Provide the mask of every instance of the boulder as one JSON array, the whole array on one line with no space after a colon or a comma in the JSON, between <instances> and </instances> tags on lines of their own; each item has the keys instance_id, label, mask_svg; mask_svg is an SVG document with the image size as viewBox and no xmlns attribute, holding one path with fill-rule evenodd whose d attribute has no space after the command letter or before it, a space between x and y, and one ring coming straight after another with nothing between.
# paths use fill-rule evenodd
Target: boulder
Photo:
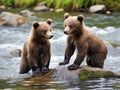
<instances>
[{"instance_id":1,"label":"boulder","mask_svg":"<svg viewBox=\"0 0 120 90\"><path fill-rule=\"evenodd\" d=\"M113 13L110 11L106 11L107 16L108 15L111 15Z\"/></svg>"},{"instance_id":2,"label":"boulder","mask_svg":"<svg viewBox=\"0 0 120 90\"><path fill-rule=\"evenodd\" d=\"M16 49L14 50L13 50L9 53L14 57L20 57L22 52L22 50L20 49Z\"/></svg>"},{"instance_id":3,"label":"boulder","mask_svg":"<svg viewBox=\"0 0 120 90\"><path fill-rule=\"evenodd\" d=\"M85 80L100 78L105 78L116 77L116 78L120 77L120 75L118 75L114 73L113 72L98 68L95 68L87 66L83 66L76 70L69 71L67 68L67 66L59 66L54 69L50 70L50 72L42 76L33 77L29 77L22 81L21 84L30 86L34 85L45 84L49 84L49 82L60 81L67 81L69 82L77 80Z\"/></svg>"},{"instance_id":4,"label":"boulder","mask_svg":"<svg viewBox=\"0 0 120 90\"><path fill-rule=\"evenodd\" d=\"M47 7L45 2L42 2L40 3L36 6L34 7L34 11L48 11L49 10L48 7Z\"/></svg>"},{"instance_id":5,"label":"boulder","mask_svg":"<svg viewBox=\"0 0 120 90\"><path fill-rule=\"evenodd\" d=\"M4 25L8 22L2 19L0 19L0 26L3 25Z\"/></svg>"},{"instance_id":6,"label":"boulder","mask_svg":"<svg viewBox=\"0 0 120 90\"><path fill-rule=\"evenodd\" d=\"M44 1L40 3L39 2L37 6L46 6L46 2Z\"/></svg>"},{"instance_id":7,"label":"boulder","mask_svg":"<svg viewBox=\"0 0 120 90\"><path fill-rule=\"evenodd\" d=\"M7 10L7 7L3 5L1 5L0 8L1 9L5 10L6 8Z\"/></svg>"},{"instance_id":8,"label":"boulder","mask_svg":"<svg viewBox=\"0 0 120 90\"><path fill-rule=\"evenodd\" d=\"M1 22L0 20L1 24L2 25L6 25L15 26L15 27L20 25L26 23L26 19L22 16L17 14L15 14L8 12L3 12L0 14L0 18Z\"/></svg>"},{"instance_id":9,"label":"boulder","mask_svg":"<svg viewBox=\"0 0 120 90\"><path fill-rule=\"evenodd\" d=\"M58 8L60 9L56 9L55 12L63 12L65 10L62 8Z\"/></svg>"},{"instance_id":10,"label":"boulder","mask_svg":"<svg viewBox=\"0 0 120 90\"><path fill-rule=\"evenodd\" d=\"M35 13L30 11L30 10L27 9L20 12L21 15L29 17L33 15Z\"/></svg>"},{"instance_id":11,"label":"boulder","mask_svg":"<svg viewBox=\"0 0 120 90\"><path fill-rule=\"evenodd\" d=\"M105 13L106 12L106 8L105 5L93 5L95 6L91 6L89 10L90 13Z\"/></svg>"},{"instance_id":12,"label":"boulder","mask_svg":"<svg viewBox=\"0 0 120 90\"><path fill-rule=\"evenodd\" d=\"M81 66L79 69L70 71L71 70L68 70L66 66L61 66L60 68L60 66L56 68L55 69L56 72L53 74L54 78L55 76L57 80L58 78L62 80L63 79L67 80L77 78L82 79L86 79L101 78L105 78L116 77L120 77L120 75L118 75L110 71L104 70L105 69L96 68L88 66Z\"/></svg>"},{"instance_id":13,"label":"boulder","mask_svg":"<svg viewBox=\"0 0 120 90\"><path fill-rule=\"evenodd\" d=\"M83 79L81 80L85 79L89 79L102 78L109 78L113 77L120 78L120 75L116 74L111 71L109 71L99 68L95 68L88 66L83 66L83 68L82 66L80 70L79 68L79 79Z\"/></svg>"}]
</instances>

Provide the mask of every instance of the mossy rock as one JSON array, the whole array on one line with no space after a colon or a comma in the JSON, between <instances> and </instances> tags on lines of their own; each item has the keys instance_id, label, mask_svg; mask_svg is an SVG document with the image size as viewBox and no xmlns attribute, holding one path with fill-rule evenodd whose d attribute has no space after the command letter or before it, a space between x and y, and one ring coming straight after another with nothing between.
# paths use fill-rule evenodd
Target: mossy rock
<instances>
[{"instance_id":1,"label":"mossy rock","mask_svg":"<svg viewBox=\"0 0 120 90\"><path fill-rule=\"evenodd\" d=\"M120 75L118 75L110 71L107 71L103 69L90 67L88 66L83 66L76 70L71 70L71 71L67 69L67 66L59 66L55 68L50 70L50 72L44 75L36 77L30 77L25 79L20 83L23 85L29 85L29 86L41 84L49 84L51 82L58 81L62 81L62 80L71 82L72 81L77 80L75 79L80 80L78 79L83 80L95 79L102 78L107 78L116 77L116 78L120 77Z\"/></svg>"},{"instance_id":2,"label":"mossy rock","mask_svg":"<svg viewBox=\"0 0 120 90\"><path fill-rule=\"evenodd\" d=\"M120 75L116 74L111 71L107 71L99 68L95 68L87 66L86 67L82 67L80 70L79 74L79 78L82 80L90 79L101 78L106 78L115 77L119 78L120 76Z\"/></svg>"},{"instance_id":3,"label":"mossy rock","mask_svg":"<svg viewBox=\"0 0 120 90\"><path fill-rule=\"evenodd\" d=\"M120 90L120 81L118 82L114 85L115 90Z\"/></svg>"}]
</instances>

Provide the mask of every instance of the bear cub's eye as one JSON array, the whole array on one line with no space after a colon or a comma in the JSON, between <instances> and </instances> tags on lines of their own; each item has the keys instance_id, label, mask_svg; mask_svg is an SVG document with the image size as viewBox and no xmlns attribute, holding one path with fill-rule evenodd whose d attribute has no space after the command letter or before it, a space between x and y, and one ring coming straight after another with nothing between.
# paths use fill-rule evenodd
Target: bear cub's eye
<instances>
[{"instance_id":1,"label":"bear cub's eye","mask_svg":"<svg viewBox=\"0 0 120 90\"><path fill-rule=\"evenodd\" d=\"M74 27L71 25L68 26L72 29Z\"/></svg>"},{"instance_id":2,"label":"bear cub's eye","mask_svg":"<svg viewBox=\"0 0 120 90\"><path fill-rule=\"evenodd\" d=\"M47 30L42 30L43 33L46 34Z\"/></svg>"}]
</instances>

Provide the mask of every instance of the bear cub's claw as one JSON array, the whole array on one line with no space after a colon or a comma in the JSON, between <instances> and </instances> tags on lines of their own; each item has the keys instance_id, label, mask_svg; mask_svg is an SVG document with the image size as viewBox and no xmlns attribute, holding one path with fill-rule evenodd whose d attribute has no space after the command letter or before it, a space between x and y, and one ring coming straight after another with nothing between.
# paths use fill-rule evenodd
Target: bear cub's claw
<instances>
[{"instance_id":1,"label":"bear cub's claw","mask_svg":"<svg viewBox=\"0 0 120 90\"><path fill-rule=\"evenodd\" d=\"M49 69L47 67L43 67L42 70L42 74L45 74L49 72Z\"/></svg>"},{"instance_id":2,"label":"bear cub's claw","mask_svg":"<svg viewBox=\"0 0 120 90\"><path fill-rule=\"evenodd\" d=\"M68 66L68 70L75 70L79 68L79 65L73 64Z\"/></svg>"}]
</instances>

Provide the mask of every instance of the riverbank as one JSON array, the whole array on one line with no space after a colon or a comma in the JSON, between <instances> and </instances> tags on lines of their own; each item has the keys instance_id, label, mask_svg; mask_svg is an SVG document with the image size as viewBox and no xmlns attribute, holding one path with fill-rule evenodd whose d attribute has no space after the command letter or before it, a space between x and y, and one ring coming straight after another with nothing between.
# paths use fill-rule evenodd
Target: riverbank
<instances>
[{"instance_id":1,"label":"riverbank","mask_svg":"<svg viewBox=\"0 0 120 90\"><path fill-rule=\"evenodd\" d=\"M0 8L3 9L9 9L14 8L12 9L18 8L22 8L20 7L27 8L35 8L35 6L42 6L41 8L46 10L47 9L53 10L60 9L58 10L57 11L61 10L60 11L66 10L64 11L71 11L75 12L73 11L82 12L89 12L89 8L94 5L105 5L107 11L115 12L119 12L120 10L120 1L118 0L104 0L106 1L102 0L64 0L64 2L61 0L31 0L27 1L23 0L1 0L0 3ZM36 8L39 9L39 7Z\"/></svg>"}]
</instances>

